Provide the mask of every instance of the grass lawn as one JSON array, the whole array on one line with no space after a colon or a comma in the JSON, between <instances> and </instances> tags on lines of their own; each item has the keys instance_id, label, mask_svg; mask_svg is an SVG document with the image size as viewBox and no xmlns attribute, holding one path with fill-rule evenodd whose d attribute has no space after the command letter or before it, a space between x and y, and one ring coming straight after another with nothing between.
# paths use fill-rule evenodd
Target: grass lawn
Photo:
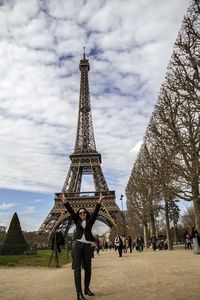
<instances>
[{"instance_id":1,"label":"grass lawn","mask_svg":"<svg viewBox=\"0 0 200 300\"><path fill-rule=\"evenodd\" d=\"M44 267L48 267L49 262L52 252L52 250L38 250L36 255L6 255L0 256L0 268L1 266L14 267L19 267L34 266L39 267L37 266ZM69 252L67 258L67 251L63 249L59 255L59 262L60 266L61 266L70 262L71 260L71 253ZM55 266L55 254L51 262L51 266Z\"/></svg>"}]
</instances>

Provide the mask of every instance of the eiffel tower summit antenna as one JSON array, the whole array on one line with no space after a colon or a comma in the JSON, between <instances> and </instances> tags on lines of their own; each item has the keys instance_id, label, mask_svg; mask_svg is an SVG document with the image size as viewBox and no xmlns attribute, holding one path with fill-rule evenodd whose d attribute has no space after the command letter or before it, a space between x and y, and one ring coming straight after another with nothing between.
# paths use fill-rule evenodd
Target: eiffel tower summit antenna
<instances>
[{"instance_id":1,"label":"eiffel tower summit antenna","mask_svg":"<svg viewBox=\"0 0 200 300\"><path fill-rule=\"evenodd\" d=\"M70 157L71 163L65 180L61 192L65 194L66 199L75 210L81 207L85 207L88 211L92 213L95 207L97 201L101 192L105 197L104 205L101 208L98 217L99 220L111 227L116 224L117 218L120 212L115 200L115 191L110 191L106 182L101 166L101 154L96 149L92 118L92 114L89 89L88 73L90 69L89 60L86 59L85 54L85 47L83 47L83 57L80 61L79 68L81 74L80 79L80 88L79 105L77 129L74 150ZM54 206L45 220L39 229L37 233L48 233L50 238L53 233L58 230L63 232L67 232L73 224L72 224L70 216L60 200L60 193L55 193L55 202ZM94 190L85 192L81 191L82 180L84 175L92 175L94 186Z\"/></svg>"},{"instance_id":2,"label":"eiffel tower summit antenna","mask_svg":"<svg viewBox=\"0 0 200 300\"><path fill-rule=\"evenodd\" d=\"M84 45L83 50L83 58L85 61L85 49L86 47Z\"/></svg>"}]
</instances>

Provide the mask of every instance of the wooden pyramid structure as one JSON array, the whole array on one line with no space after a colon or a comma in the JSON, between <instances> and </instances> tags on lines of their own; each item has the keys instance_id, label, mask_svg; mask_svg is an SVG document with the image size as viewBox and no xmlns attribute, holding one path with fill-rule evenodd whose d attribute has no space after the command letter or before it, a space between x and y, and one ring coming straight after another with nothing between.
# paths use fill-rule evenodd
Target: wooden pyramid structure
<instances>
[{"instance_id":1,"label":"wooden pyramid structure","mask_svg":"<svg viewBox=\"0 0 200 300\"><path fill-rule=\"evenodd\" d=\"M22 231L17 213L15 212L11 220L10 225L3 244L2 251L1 249L2 254L11 255L17 255L24 254L24 253L26 250L28 245L25 239Z\"/></svg>"}]
</instances>

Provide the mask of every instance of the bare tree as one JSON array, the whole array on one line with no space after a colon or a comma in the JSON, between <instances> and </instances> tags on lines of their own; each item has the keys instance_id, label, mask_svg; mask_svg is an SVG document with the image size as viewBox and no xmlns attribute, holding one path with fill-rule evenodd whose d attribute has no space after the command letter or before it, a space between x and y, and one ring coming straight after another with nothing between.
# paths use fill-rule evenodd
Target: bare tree
<instances>
[{"instance_id":1,"label":"bare tree","mask_svg":"<svg viewBox=\"0 0 200 300\"><path fill-rule=\"evenodd\" d=\"M156 233L155 222L155 217L157 213L158 205L158 190L156 187L153 173L148 159L148 155L146 150L145 145L143 145L140 152L138 157L134 165L133 170L126 189L127 204L129 215L130 220L136 219L140 218L140 223L143 223L145 243L147 247L148 245L149 235L149 231L148 227L150 227L151 234ZM139 224L139 221L136 222Z\"/></svg>"},{"instance_id":2,"label":"bare tree","mask_svg":"<svg viewBox=\"0 0 200 300\"><path fill-rule=\"evenodd\" d=\"M169 242L169 250L172 246L170 232L170 206L173 201L181 198L187 201L193 201L194 205L195 219L196 226L200 231L200 195L199 191L200 181L200 86L199 81L200 59L200 6L199 1L193 0L188 10L179 33L169 65L165 81L161 87L160 94L144 138L144 143L139 153L126 188L127 202L129 213L132 218L139 218L143 225L151 222L151 211L153 211L152 216L155 216L155 201L165 200L165 207L166 231ZM157 211L160 205L157 205Z\"/></svg>"},{"instance_id":3,"label":"bare tree","mask_svg":"<svg viewBox=\"0 0 200 300\"><path fill-rule=\"evenodd\" d=\"M177 39L172 57L169 65L165 83L162 86L159 97L152 119L152 130L156 139L157 137L157 143L162 149L171 150L174 156L173 164L171 171L177 175L176 188L179 184L179 189L175 191L176 196L188 201L193 201L195 214L195 224L200 231L200 193L199 189L200 179L200 88L199 79L200 57L200 8L199 1L194 0L187 13Z\"/></svg>"},{"instance_id":4,"label":"bare tree","mask_svg":"<svg viewBox=\"0 0 200 300\"><path fill-rule=\"evenodd\" d=\"M184 228L188 230L192 230L190 229L194 226L195 222L195 219L194 210L192 206L189 206L184 213L181 218L181 221Z\"/></svg>"}]
</instances>

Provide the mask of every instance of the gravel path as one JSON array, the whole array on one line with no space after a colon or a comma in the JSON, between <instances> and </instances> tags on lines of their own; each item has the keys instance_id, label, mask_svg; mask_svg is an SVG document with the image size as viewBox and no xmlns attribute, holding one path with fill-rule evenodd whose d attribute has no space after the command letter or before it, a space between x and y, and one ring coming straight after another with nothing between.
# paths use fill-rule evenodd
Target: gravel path
<instances>
[{"instance_id":1,"label":"gravel path","mask_svg":"<svg viewBox=\"0 0 200 300\"><path fill-rule=\"evenodd\" d=\"M153 252L150 248L142 253L135 252L124 254L122 258L118 257L117 252L113 251L107 251L101 252L99 256L95 256L93 263L93 273L92 277L91 288L95 293L94 297L86 297L86 299L115 300L124 300L128 299L133 300L200 300L200 255L194 255L191 250L177 249L173 251L159 251ZM3 300L63 300L75 300L76 296L74 288L73 277L73 272L70 264L60 268L0 268L0 299Z\"/></svg>"}]
</instances>

